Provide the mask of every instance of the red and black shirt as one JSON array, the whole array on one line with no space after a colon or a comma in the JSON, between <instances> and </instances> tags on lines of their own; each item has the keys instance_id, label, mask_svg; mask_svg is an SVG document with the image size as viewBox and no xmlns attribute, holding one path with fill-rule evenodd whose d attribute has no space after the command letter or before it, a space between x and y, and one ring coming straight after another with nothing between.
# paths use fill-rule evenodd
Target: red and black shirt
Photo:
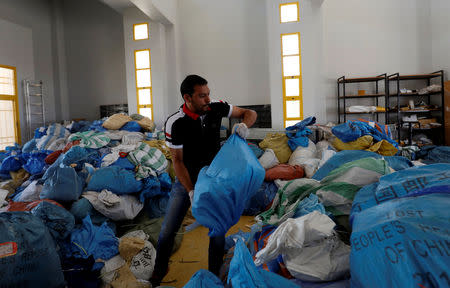
<instances>
[{"instance_id":1,"label":"red and black shirt","mask_svg":"<svg viewBox=\"0 0 450 288\"><path fill-rule=\"evenodd\" d=\"M187 169L193 184L195 184L199 172L201 168L211 163L220 148L220 128L223 117L230 117L232 112L232 105L222 102L213 102L209 104L209 109L206 114L201 116L189 110L185 104L181 106L178 112L168 117L165 124L165 134L167 146L174 149L183 149L183 161Z\"/></svg>"}]
</instances>

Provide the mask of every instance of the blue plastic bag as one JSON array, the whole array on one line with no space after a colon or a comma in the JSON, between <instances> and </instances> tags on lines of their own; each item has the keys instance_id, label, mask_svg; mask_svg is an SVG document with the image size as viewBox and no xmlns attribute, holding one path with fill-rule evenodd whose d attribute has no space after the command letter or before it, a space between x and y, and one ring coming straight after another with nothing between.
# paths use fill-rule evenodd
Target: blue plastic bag
<instances>
[{"instance_id":1,"label":"blue plastic bag","mask_svg":"<svg viewBox=\"0 0 450 288\"><path fill-rule=\"evenodd\" d=\"M0 287L28 287L32 288L39 287L65 287L64 277L57 252L55 243L43 222L37 217L27 212L5 212L0 214Z\"/></svg>"},{"instance_id":2,"label":"blue plastic bag","mask_svg":"<svg viewBox=\"0 0 450 288\"><path fill-rule=\"evenodd\" d=\"M247 202L243 211L243 215L256 215L266 210L273 200L279 188L272 182L266 182L264 181L261 186L258 190Z\"/></svg>"},{"instance_id":3,"label":"blue plastic bag","mask_svg":"<svg viewBox=\"0 0 450 288\"><path fill-rule=\"evenodd\" d=\"M0 170L7 172L13 171L17 171L23 167L21 166L25 163L22 162L20 157L16 155L12 155L7 157L2 161L0 168Z\"/></svg>"},{"instance_id":4,"label":"blue plastic bag","mask_svg":"<svg viewBox=\"0 0 450 288\"><path fill-rule=\"evenodd\" d=\"M61 240L67 237L73 229L75 225L75 220L73 215L68 211L66 209L48 202L47 201L43 201L30 211L32 214L40 218L47 227L55 240Z\"/></svg>"},{"instance_id":5,"label":"blue plastic bag","mask_svg":"<svg viewBox=\"0 0 450 288\"><path fill-rule=\"evenodd\" d=\"M134 173L130 171L117 166L111 166L107 167L101 168L94 172L87 186L87 190L92 191L96 191L101 192L104 188L118 195L127 194L138 192L141 190L143 185L141 181L137 181L135 178Z\"/></svg>"},{"instance_id":6,"label":"blue plastic bag","mask_svg":"<svg viewBox=\"0 0 450 288\"><path fill-rule=\"evenodd\" d=\"M37 139L38 139L46 135L47 131L47 127L38 127L40 128L36 128L34 132L34 138Z\"/></svg>"},{"instance_id":7,"label":"blue plastic bag","mask_svg":"<svg viewBox=\"0 0 450 288\"><path fill-rule=\"evenodd\" d=\"M231 283L233 287L239 287L272 288L276 288L280 287L287 288L299 288L299 287L287 279L274 273L261 269L257 269L249 252L240 238L236 244L234 255L231 261L228 276L228 283Z\"/></svg>"},{"instance_id":8,"label":"blue plastic bag","mask_svg":"<svg viewBox=\"0 0 450 288\"><path fill-rule=\"evenodd\" d=\"M261 185L264 179L265 171L254 154L245 141L237 135L233 134L222 147L212 162L210 166L204 167L200 172L195 186L194 201L192 208L192 212L197 221L201 224L209 228L209 236L214 236L225 235L229 228L238 222L248 200L254 195Z\"/></svg>"},{"instance_id":9,"label":"blue plastic bag","mask_svg":"<svg viewBox=\"0 0 450 288\"><path fill-rule=\"evenodd\" d=\"M37 150L36 143L36 139L34 138L32 139L23 145L22 152L25 153L30 153L34 150Z\"/></svg>"},{"instance_id":10,"label":"blue plastic bag","mask_svg":"<svg viewBox=\"0 0 450 288\"><path fill-rule=\"evenodd\" d=\"M82 197L80 199L73 203L71 207L70 212L74 217L76 223L81 223L85 217L89 215L91 219L91 222L95 225L101 225L103 222L108 221L109 218L108 218L96 210L95 209L91 203L86 198Z\"/></svg>"},{"instance_id":11,"label":"blue plastic bag","mask_svg":"<svg viewBox=\"0 0 450 288\"><path fill-rule=\"evenodd\" d=\"M40 199L49 199L63 202L76 201L80 196L83 190L84 184L83 180L72 167L57 167L56 169L52 170L53 174L47 174L48 178L44 181L43 189L40 195Z\"/></svg>"},{"instance_id":12,"label":"blue plastic bag","mask_svg":"<svg viewBox=\"0 0 450 288\"><path fill-rule=\"evenodd\" d=\"M292 218L297 218L308 214L312 212L317 210L318 211L322 214L327 214L324 207L322 203L319 202L319 197L315 194L310 194L310 195L302 200L301 201L298 205Z\"/></svg>"},{"instance_id":13,"label":"blue plastic bag","mask_svg":"<svg viewBox=\"0 0 450 288\"><path fill-rule=\"evenodd\" d=\"M111 166L117 166L128 170L135 171L133 170L137 167L135 165L131 163L127 157L119 157L115 162L110 165Z\"/></svg>"},{"instance_id":14,"label":"blue plastic bag","mask_svg":"<svg viewBox=\"0 0 450 288\"><path fill-rule=\"evenodd\" d=\"M112 230L105 222L100 226L93 225L89 216L86 216L83 220L82 227L78 229L73 230L69 241L63 245L64 255L66 257L87 258L91 255L93 255L95 259L99 259L108 260L119 253L118 249L119 241Z\"/></svg>"},{"instance_id":15,"label":"blue plastic bag","mask_svg":"<svg viewBox=\"0 0 450 288\"><path fill-rule=\"evenodd\" d=\"M32 175L40 174L43 173L46 164L44 159L48 156L49 153L45 152L36 152L38 153L34 153L30 154L27 160L26 164L23 165L23 167L26 171Z\"/></svg>"},{"instance_id":16,"label":"blue plastic bag","mask_svg":"<svg viewBox=\"0 0 450 288\"><path fill-rule=\"evenodd\" d=\"M211 272L207 270L203 269L200 269L193 275L189 281L183 288L223 288L224 286L218 277Z\"/></svg>"},{"instance_id":17,"label":"blue plastic bag","mask_svg":"<svg viewBox=\"0 0 450 288\"><path fill-rule=\"evenodd\" d=\"M123 126L118 130L124 130L132 132L140 132L141 130L141 126L135 121L129 121Z\"/></svg>"},{"instance_id":18,"label":"blue plastic bag","mask_svg":"<svg viewBox=\"0 0 450 288\"><path fill-rule=\"evenodd\" d=\"M286 130L286 134L289 139L288 144L291 150L295 151L298 146L307 147L309 143L309 140L308 135L312 134L312 131L306 126L312 125L316 122L316 118L312 116L309 117L299 122L292 126L287 127Z\"/></svg>"},{"instance_id":19,"label":"blue plastic bag","mask_svg":"<svg viewBox=\"0 0 450 288\"><path fill-rule=\"evenodd\" d=\"M449 191L445 193L435 193L414 197L406 197L389 201L365 210L355 216L353 223L353 231L351 235L351 251L350 258L352 287L449 287L450 255L449 245L450 217L450 196Z\"/></svg>"}]
</instances>

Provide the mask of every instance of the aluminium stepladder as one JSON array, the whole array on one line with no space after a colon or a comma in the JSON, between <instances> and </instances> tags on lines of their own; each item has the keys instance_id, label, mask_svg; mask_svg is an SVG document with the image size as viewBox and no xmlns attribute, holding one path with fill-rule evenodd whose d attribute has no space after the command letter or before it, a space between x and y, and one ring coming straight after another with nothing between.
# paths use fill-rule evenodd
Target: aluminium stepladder
<instances>
[{"instance_id":1,"label":"aluminium stepladder","mask_svg":"<svg viewBox=\"0 0 450 288\"><path fill-rule=\"evenodd\" d=\"M23 80L24 88L24 96L26 111L26 118L27 132L26 136L28 141L34 137L34 131L35 129L45 125L45 106L43 94L43 81Z\"/></svg>"}]
</instances>

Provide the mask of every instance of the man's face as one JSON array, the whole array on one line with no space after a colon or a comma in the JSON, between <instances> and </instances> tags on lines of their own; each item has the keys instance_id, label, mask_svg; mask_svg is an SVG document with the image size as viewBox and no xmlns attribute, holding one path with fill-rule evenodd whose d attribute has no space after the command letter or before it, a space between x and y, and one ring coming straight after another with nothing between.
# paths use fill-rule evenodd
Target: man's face
<instances>
[{"instance_id":1,"label":"man's face","mask_svg":"<svg viewBox=\"0 0 450 288\"><path fill-rule=\"evenodd\" d=\"M210 101L210 90L207 85L197 85L195 86L194 87L194 92L191 97L191 95L187 95L184 97L189 109L193 112L197 114L201 115L205 114L208 110Z\"/></svg>"}]
</instances>

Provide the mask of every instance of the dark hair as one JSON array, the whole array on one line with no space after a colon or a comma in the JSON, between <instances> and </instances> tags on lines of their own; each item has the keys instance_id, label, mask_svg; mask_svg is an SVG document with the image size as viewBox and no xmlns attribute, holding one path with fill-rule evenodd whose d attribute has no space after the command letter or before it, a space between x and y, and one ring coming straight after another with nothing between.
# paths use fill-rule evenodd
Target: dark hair
<instances>
[{"instance_id":1,"label":"dark hair","mask_svg":"<svg viewBox=\"0 0 450 288\"><path fill-rule=\"evenodd\" d=\"M203 86L208 84L207 80L197 75L188 75L183 81L181 84L180 89L181 94L182 98L184 98L183 96L186 94L192 95L194 92L194 87L197 85Z\"/></svg>"}]
</instances>

